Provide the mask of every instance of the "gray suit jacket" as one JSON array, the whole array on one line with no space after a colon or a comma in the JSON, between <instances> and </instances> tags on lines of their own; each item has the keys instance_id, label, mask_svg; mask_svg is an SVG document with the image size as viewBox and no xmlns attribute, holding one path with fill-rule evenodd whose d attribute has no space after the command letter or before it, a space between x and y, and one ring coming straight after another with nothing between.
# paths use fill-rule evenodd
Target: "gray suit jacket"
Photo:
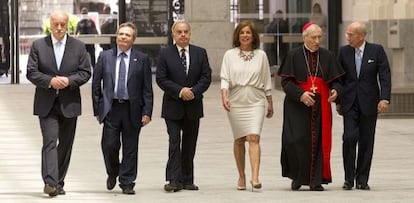
<instances>
[{"instance_id":1,"label":"gray suit jacket","mask_svg":"<svg viewBox=\"0 0 414 203\"><path fill-rule=\"evenodd\" d=\"M152 76L151 67L148 56L143 53L136 50L132 49L129 64L129 69L127 79L127 89L129 97L130 113L130 118L132 123L139 125L141 124L141 119L143 115L152 116L153 104ZM111 110L112 104L114 98L115 76L115 71L117 56L117 48L115 47L112 49L101 52L93 74L92 87L92 95L94 115L99 117L99 121L102 122Z\"/></svg>"},{"instance_id":2,"label":"gray suit jacket","mask_svg":"<svg viewBox=\"0 0 414 203\"><path fill-rule=\"evenodd\" d=\"M26 78L36 86L36 90L34 100L34 115L39 115L40 117L44 117L48 115L56 98L59 98L62 112L65 117L72 118L81 114L81 100L79 87L88 81L91 75L91 69L90 60L85 48L84 43L72 37L68 36L61 65L59 71L57 68L52 42L51 36L49 36L39 39L33 42L30 52L27 67L27 71ZM56 76L64 76L69 78L70 85L66 89L59 90L58 95L56 90L50 87L50 80Z\"/></svg>"}]
</instances>

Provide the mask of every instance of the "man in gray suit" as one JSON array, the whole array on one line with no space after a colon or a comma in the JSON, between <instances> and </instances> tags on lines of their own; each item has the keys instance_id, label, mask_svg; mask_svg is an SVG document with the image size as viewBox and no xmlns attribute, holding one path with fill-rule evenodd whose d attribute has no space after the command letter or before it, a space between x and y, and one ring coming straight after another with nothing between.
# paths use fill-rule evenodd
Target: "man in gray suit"
<instances>
[{"instance_id":1,"label":"man in gray suit","mask_svg":"<svg viewBox=\"0 0 414 203\"><path fill-rule=\"evenodd\" d=\"M84 43L67 35L68 20L69 18L68 14L63 11L54 11L50 17L50 21L52 33L44 38L34 41L30 53L27 66L27 73L26 77L36 86L36 90L34 98L34 115L38 115L43 139L42 156L42 177L45 185L44 192L50 196L65 195L64 185L64 181L69 165L76 126L77 118L81 113L81 100L79 87L88 81L91 75L91 67L89 57L86 51Z\"/></svg>"},{"instance_id":2,"label":"man in gray suit","mask_svg":"<svg viewBox=\"0 0 414 203\"><path fill-rule=\"evenodd\" d=\"M134 24L130 23L124 23L119 26L117 33L116 42L117 46L109 50L101 52L93 74L92 89L92 94L94 114L100 123L104 123L102 137L102 147L107 175L108 175L106 184L108 190L112 190L115 186L118 175L123 194L135 194L134 187L137 174L138 148L139 135L141 128L150 122L153 108L153 97L151 67L149 59L147 55L132 48L134 42L136 37L137 30ZM119 160L119 152L122 142L122 161Z\"/></svg>"}]
</instances>

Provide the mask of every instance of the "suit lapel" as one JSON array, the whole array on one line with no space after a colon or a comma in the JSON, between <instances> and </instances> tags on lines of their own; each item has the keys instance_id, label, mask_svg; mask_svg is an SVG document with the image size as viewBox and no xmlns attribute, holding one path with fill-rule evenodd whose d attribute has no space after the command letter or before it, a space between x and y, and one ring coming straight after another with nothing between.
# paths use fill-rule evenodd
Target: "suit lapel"
<instances>
[{"instance_id":1,"label":"suit lapel","mask_svg":"<svg viewBox=\"0 0 414 203\"><path fill-rule=\"evenodd\" d=\"M370 54L371 49L370 49L371 47L368 42L366 42L361 61L361 66L359 78L360 77L364 74L364 69L366 68L363 68L367 65Z\"/></svg>"},{"instance_id":2,"label":"suit lapel","mask_svg":"<svg viewBox=\"0 0 414 203\"><path fill-rule=\"evenodd\" d=\"M134 72L136 68L135 64L139 61L139 59L137 55L133 50L132 48L131 50L128 63L129 63L128 75L127 80L129 80L133 74L133 72Z\"/></svg>"},{"instance_id":3,"label":"suit lapel","mask_svg":"<svg viewBox=\"0 0 414 203\"><path fill-rule=\"evenodd\" d=\"M112 48L114 49L110 49L112 50L112 54L107 67L111 69L110 73L111 71L112 86L115 87L116 71L117 52L117 49L116 48Z\"/></svg>"},{"instance_id":4,"label":"suit lapel","mask_svg":"<svg viewBox=\"0 0 414 203\"><path fill-rule=\"evenodd\" d=\"M56 71L58 71L57 62L56 63L56 58L54 50L51 36L50 35L46 38L46 42L48 49L47 47L46 53L47 51L49 56L53 56L53 60L52 60ZM62 64L63 62L63 57L62 59Z\"/></svg>"}]
</instances>

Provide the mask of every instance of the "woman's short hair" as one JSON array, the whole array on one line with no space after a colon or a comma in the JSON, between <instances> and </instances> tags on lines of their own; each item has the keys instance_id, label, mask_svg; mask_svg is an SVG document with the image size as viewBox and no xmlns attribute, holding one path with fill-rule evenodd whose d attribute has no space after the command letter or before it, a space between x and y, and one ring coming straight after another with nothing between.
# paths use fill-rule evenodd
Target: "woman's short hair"
<instances>
[{"instance_id":1,"label":"woman's short hair","mask_svg":"<svg viewBox=\"0 0 414 203\"><path fill-rule=\"evenodd\" d=\"M253 36L252 45L253 49L255 49L259 48L260 44L260 40L258 32L256 27L253 21L247 20L243 20L245 21L240 22L235 29L233 35L233 47L240 47L240 33L243 28L247 26L251 29L252 35Z\"/></svg>"}]
</instances>

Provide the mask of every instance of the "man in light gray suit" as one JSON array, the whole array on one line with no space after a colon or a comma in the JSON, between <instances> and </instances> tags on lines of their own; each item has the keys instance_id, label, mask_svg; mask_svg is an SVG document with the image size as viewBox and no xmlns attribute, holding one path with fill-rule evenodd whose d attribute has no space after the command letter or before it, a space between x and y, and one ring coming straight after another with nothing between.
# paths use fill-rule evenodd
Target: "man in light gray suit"
<instances>
[{"instance_id":1,"label":"man in light gray suit","mask_svg":"<svg viewBox=\"0 0 414 203\"><path fill-rule=\"evenodd\" d=\"M92 84L92 94L94 114L99 122L103 124L102 142L101 142L107 175L106 185L108 190L112 190L116 184L116 178L119 177L119 183L123 194L131 195L135 194L134 187L137 174L138 148L139 135L141 128L151 121L153 106L153 98L151 65L147 55L132 48L134 42L136 37L137 30L134 24L130 23L124 23L119 26L116 38L117 47L101 52L94 70ZM119 160L119 152L122 144L122 161Z\"/></svg>"},{"instance_id":2,"label":"man in light gray suit","mask_svg":"<svg viewBox=\"0 0 414 203\"><path fill-rule=\"evenodd\" d=\"M68 14L63 11L55 11L51 13L50 20L52 34L33 42L28 61L26 78L33 83L36 87L34 99L34 115L38 115L43 139L42 156L42 177L45 185L44 192L50 196L65 195L64 185L64 181L69 165L76 126L77 118L81 113L81 100L79 87L88 81L91 75L91 64L83 42L67 35L68 20L69 18Z\"/></svg>"}]
</instances>

